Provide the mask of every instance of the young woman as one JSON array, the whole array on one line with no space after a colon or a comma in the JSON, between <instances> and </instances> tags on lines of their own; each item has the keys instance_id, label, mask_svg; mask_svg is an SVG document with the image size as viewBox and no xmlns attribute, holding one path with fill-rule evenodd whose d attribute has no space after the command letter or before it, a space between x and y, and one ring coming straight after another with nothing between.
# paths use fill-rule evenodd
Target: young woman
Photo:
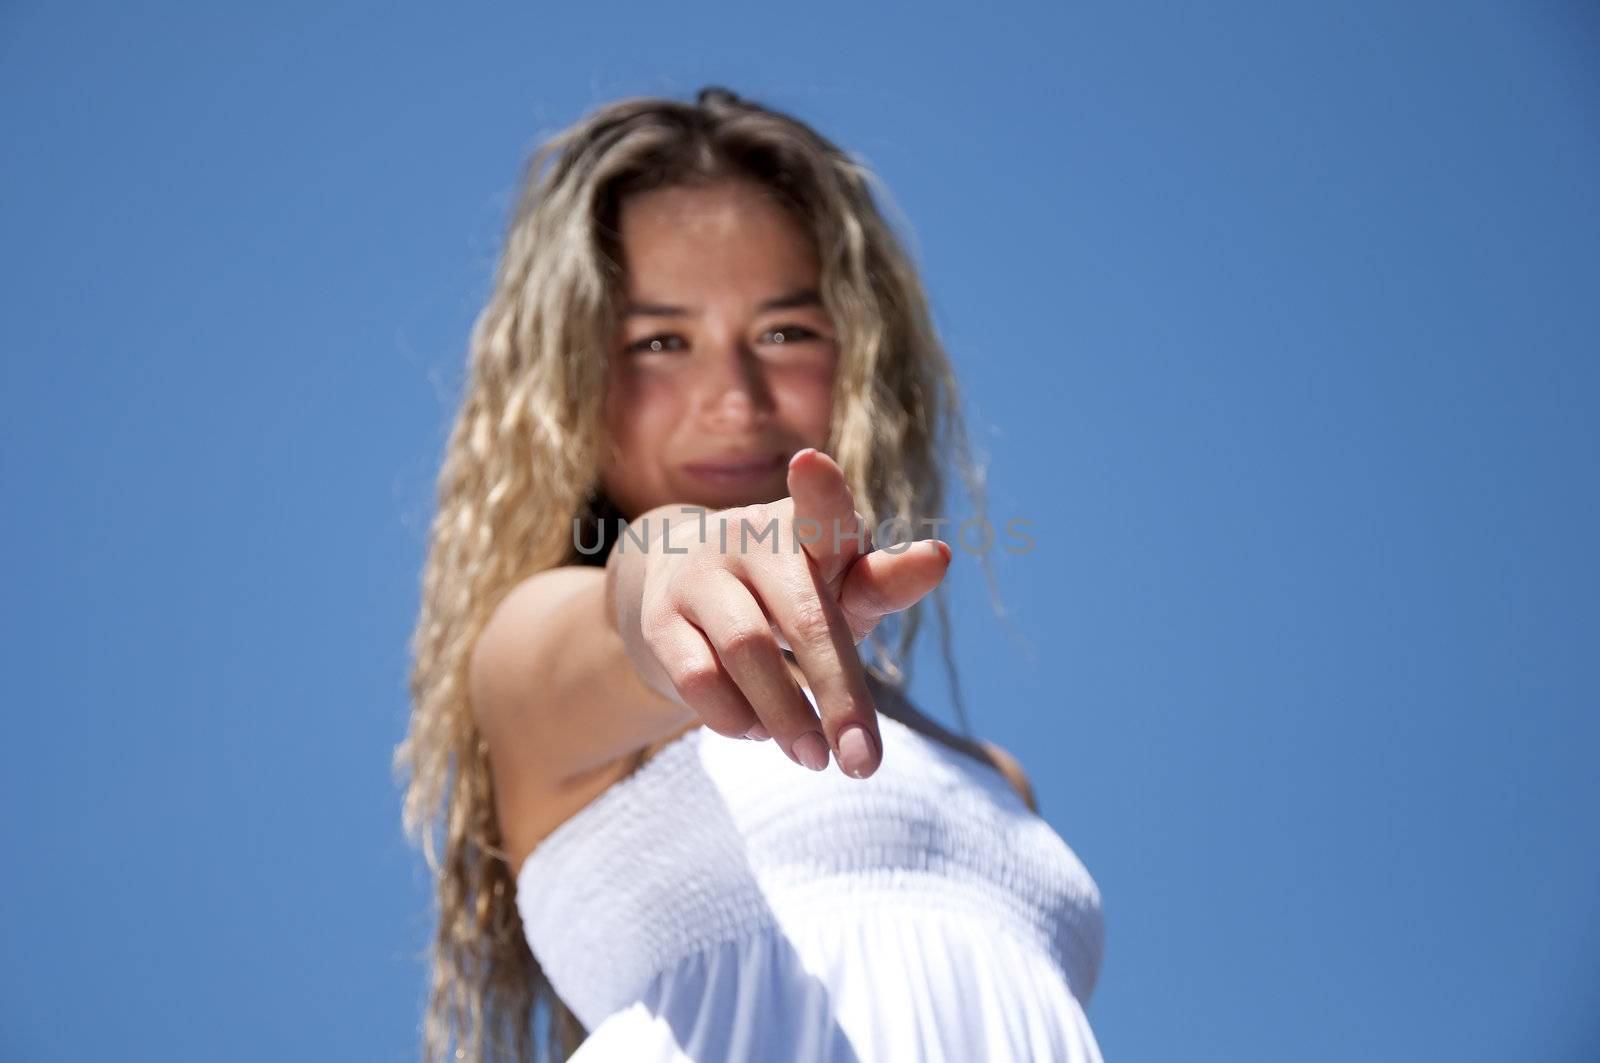
<instances>
[{"instance_id":1,"label":"young woman","mask_svg":"<svg viewBox=\"0 0 1600 1063\"><path fill-rule=\"evenodd\" d=\"M1103 932L1094 880L1037 811L1018 762L997 747L949 732L918 712L904 694L922 599L938 589L953 555L946 542L911 534L944 517L939 450L948 447L976 494L955 386L912 264L876 207L865 168L801 121L710 87L692 103L632 98L599 109L540 148L531 161L489 303L474 327L467 389L443 465L414 645L412 725L395 758L410 775L404 817L437 874L440 915L423 1058L532 1058L535 1002L548 1002L551 1053L587 1061L1094 1060L1100 1056L1083 1011L1099 970ZM431 826L442 817L443 861Z\"/></svg>"}]
</instances>

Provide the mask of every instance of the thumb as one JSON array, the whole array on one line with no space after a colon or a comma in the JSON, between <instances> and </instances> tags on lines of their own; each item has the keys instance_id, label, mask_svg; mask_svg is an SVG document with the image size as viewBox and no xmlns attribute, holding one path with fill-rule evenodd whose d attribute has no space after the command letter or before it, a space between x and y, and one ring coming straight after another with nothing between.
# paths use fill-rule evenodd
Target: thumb
<instances>
[{"instance_id":1,"label":"thumb","mask_svg":"<svg viewBox=\"0 0 1600 1063\"><path fill-rule=\"evenodd\" d=\"M839 604L858 642L873 630L884 616L907 609L937 587L947 573L952 555L950 546L937 538L918 542L897 553L877 549L859 557L847 572L840 591Z\"/></svg>"}]
</instances>

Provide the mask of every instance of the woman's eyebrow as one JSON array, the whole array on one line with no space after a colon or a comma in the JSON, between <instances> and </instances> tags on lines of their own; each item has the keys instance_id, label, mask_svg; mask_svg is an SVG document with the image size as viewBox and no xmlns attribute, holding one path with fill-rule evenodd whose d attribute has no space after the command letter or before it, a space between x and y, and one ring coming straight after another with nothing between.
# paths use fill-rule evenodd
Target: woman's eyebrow
<instances>
[{"instance_id":1,"label":"woman's eyebrow","mask_svg":"<svg viewBox=\"0 0 1600 1063\"><path fill-rule=\"evenodd\" d=\"M758 308L763 311L767 311L798 308L804 306L821 306L821 300L817 291L813 289L802 289L787 294L761 304Z\"/></svg>"},{"instance_id":2,"label":"woman's eyebrow","mask_svg":"<svg viewBox=\"0 0 1600 1063\"><path fill-rule=\"evenodd\" d=\"M762 312L821 305L820 297L816 289L800 289L761 303L758 308ZM623 310L623 317L647 316L662 317L682 316L692 312L689 308L669 305L649 303L629 303Z\"/></svg>"}]
</instances>

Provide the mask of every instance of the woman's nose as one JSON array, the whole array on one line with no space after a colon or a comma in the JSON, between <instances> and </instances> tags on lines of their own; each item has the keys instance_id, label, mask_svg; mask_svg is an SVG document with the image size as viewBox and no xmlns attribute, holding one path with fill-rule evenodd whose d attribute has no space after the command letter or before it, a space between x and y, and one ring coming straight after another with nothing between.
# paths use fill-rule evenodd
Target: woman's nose
<instances>
[{"instance_id":1,"label":"woman's nose","mask_svg":"<svg viewBox=\"0 0 1600 1063\"><path fill-rule=\"evenodd\" d=\"M736 430L763 423L770 413L770 400L758 361L740 342L722 345L697 368L698 412L706 427L720 431Z\"/></svg>"}]
</instances>

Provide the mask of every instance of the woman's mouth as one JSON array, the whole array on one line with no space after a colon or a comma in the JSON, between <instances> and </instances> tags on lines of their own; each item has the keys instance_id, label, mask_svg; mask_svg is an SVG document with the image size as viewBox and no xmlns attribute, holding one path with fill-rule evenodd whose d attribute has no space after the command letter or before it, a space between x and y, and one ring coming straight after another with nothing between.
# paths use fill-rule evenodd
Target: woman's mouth
<instances>
[{"instance_id":1,"label":"woman's mouth","mask_svg":"<svg viewBox=\"0 0 1600 1063\"><path fill-rule=\"evenodd\" d=\"M764 483L785 466L787 458L784 454L730 458L684 465L685 472L706 483L721 486L735 486Z\"/></svg>"}]
</instances>

